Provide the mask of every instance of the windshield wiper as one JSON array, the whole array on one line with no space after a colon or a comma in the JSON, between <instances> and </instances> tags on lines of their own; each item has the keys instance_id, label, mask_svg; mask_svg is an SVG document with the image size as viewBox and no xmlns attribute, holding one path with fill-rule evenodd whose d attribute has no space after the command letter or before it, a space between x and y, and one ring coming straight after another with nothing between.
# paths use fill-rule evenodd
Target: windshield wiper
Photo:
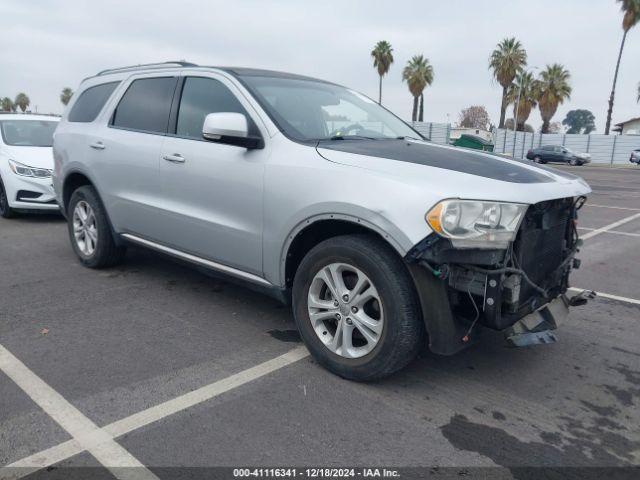
<instances>
[{"instance_id":1,"label":"windshield wiper","mask_svg":"<svg viewBox=\"0 0 640 480\"><path fill-rule=\"evenodd\" d=\"M408 140L406 139L421 141L419 140L424 140L422 139L410 136L399 136L395 138L401 140Z\"/></svg>"},{"instance_id":2,"label":"windshield wiper","mask_svg":"<svg viewBox=\"0 0 640 480\"><path fill-rule=\"evenodd\" d=\"M379 139L375 137L371 137L356 135L338 135L323 139L326 140L334 141L338 140L377 140Z\"/></svg>"}]
</instances>

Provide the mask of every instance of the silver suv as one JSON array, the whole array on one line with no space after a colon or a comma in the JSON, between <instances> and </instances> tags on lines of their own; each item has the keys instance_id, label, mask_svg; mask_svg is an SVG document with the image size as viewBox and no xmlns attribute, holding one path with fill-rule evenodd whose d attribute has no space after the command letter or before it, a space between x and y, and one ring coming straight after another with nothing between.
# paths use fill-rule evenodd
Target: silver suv
<instances>
[{"instance_id":1,"label":"silver suv","mask_svg":"<svg viewBox=\"0 0 640 480\"><path fill-rule=\"evenodd\" d=\"M509 343L519 345L552 342L552 331L572 303L581 303L585 296L569 301L565 296L570 270L577 265L577 212L591 188L578 177L532 164L431 143L399 119L363 94L328 82L292 74L241 68L200 67L183 61L107 70L83 81L54 135L54 183L58 201L67 216L72 247L83 265L93 268L109 267L121 261L128 243L138 244L247 283L291 304L300 335L317 361L340 376L357 380L379 379L404 367L426 343L436 353L450 355L473 343L484 328L504 331Z\"/></svg>"}]
</instances>

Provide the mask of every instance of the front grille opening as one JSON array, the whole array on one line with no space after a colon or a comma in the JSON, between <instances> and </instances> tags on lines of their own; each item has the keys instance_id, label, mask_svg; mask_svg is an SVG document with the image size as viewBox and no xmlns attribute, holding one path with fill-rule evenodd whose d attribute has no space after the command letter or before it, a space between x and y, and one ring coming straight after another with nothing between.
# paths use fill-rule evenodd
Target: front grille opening
<instances>
[{"instance_id":1,"label":"front grille opening","mask_svg":"<svg viewBox=\"0 0 640 480\"><path fill-rule=\"evenodd\" d=\"M43 193L26 190L20 190L17 192L16 199L19 201L27 201L34 200L42 196L42 194Z\"/></svg>"},{"instance_id":2,"label":"front grille opening","mask_svg":"<svg viewBox=\"0 0 640 480\"><path fill-rule=\"evenodd\" d=\"M573 248L572 220L573 216L574 202L573 198L566 198L539 203L531 206L524 218L514 244L514 259L518 267L522 269L533 282L543 288L563 287L558 282L558 269ZM520 294L520 304L525 303L538 294L534 288L526 282L522 282Z\"/></svg>"}]
</instances>

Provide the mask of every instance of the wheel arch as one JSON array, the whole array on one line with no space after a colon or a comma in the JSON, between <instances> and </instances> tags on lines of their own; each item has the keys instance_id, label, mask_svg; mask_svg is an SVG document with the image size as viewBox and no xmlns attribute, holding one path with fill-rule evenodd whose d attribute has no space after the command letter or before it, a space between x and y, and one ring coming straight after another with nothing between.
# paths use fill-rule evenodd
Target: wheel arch
<instances>
[{"instance_id":1,"label":"wheel arch","mask_svg":"<svg viewBox=\"0 0 640 480\"><path fill-rule=\"evenodd\" d=\"M280 266L280 272L281 284L290 289L297 269L305 255L317 244L332 237L356 233L366 233L374 235L386 243L401 257L407 253L402 246L392 235L373 223L362 218L345 214L330 213L315 215L297 224L287 237L282 250Z\"/></svg>"},{"instance_id":2,"label":"wheel arch","mask_svg":"<svg viewBox=\"0 0 640 480\"><path fill-rule=\"evenodd\" d=\"M61 200L62 202L61 209L66 217L67 212L66 211L73 192L82 186L89 185L96 189L95 183L85 173L78 170L74 170L66 175L62 184L62 195Z\"/></svg>"},{"instance_id":3,"label":"wheel arch","mask_svg":"<svg viewBox=\"0 0 640 480\"><path fill-rule=\"evenodd\" d=\"M117 246L121 246L125 244L122 238L116 232L114 228L108 212L105 207L104 202L95 182L85 173L79 170L73 170L66 175L62 184L62 201L61 210L64 216L68 219L67 209L74 191L83 186L89 186L93 187L104 210L109 227L114 241Z\"/></svg>"}]
</instances>

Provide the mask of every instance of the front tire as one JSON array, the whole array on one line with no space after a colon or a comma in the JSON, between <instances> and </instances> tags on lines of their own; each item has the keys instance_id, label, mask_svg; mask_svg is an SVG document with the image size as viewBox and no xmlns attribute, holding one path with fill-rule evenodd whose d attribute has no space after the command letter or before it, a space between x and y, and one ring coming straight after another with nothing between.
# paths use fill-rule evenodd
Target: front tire
<instances>
[{"instance_id":1,"label":"front tire","mask_svg":"<svg viewBox=\"0 0 640 480\"><path fill-rule=\"evenodd\" d=\"M68 228L71 244L80 262L86 267L98 269L113 266L121 262L125 253L125 248L116 245L106 213L97 193L92 186L86 185L75 190L71 197L68 208Z\"/></svg>"},{"instance_id":2,"label":"front tire","mask_svg":"<svg viewBox=\"0 0 640 480\"><path fill-rule=\"evenodd\" d=\"M0 177L0 216L7 219L15 217L15 211L9 206L8 199L4 185Z\"/></svg>"},{"instance_id":3,"label":"front tire","mask_svg":"<svg viewBox=\"0 0 640 480\"><path fill-rule=\"evenodd\" d=\"M411 276L399 256L383 241L370 235L358 234L331 238L315 246L304 258L295 275L293 289L293 307L296 324L303 340L318 363L339 376L355 381L369 381L381 379L401 369L414 359L424 342L424 330L418 298Z\"/></svg>"}]
</instances>

